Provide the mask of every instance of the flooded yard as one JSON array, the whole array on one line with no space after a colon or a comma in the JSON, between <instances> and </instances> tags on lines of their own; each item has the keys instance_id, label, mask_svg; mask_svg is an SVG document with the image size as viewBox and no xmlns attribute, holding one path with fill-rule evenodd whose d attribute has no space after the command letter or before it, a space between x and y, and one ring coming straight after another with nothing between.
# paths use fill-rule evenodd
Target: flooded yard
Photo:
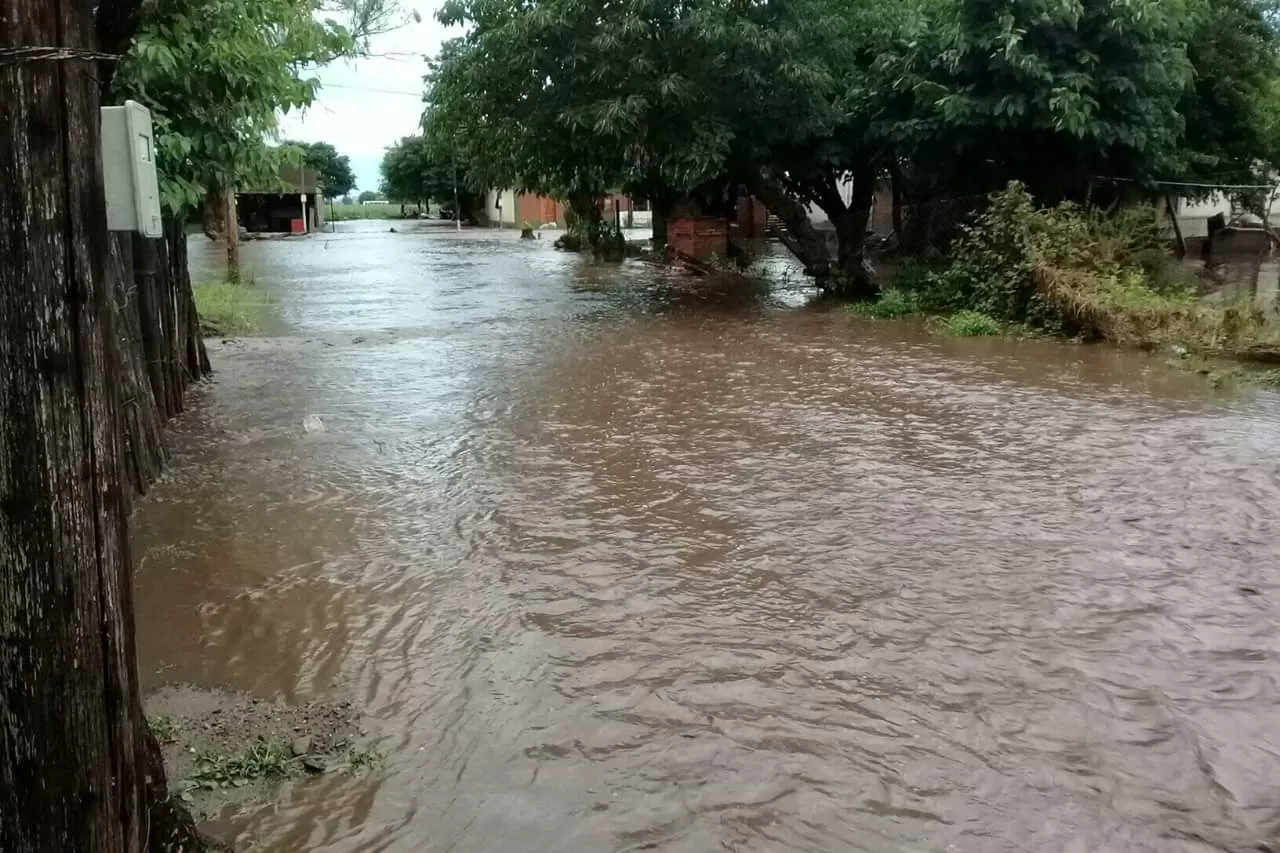
<instances>
[{"instance_id":1,"label":"flooded yard","mask_svg":"<svg viewBox=\"0 0 1280 853\"><path fill-rule=\"evenodd\" d=\"M173 429L171 467L137 512L138 643L145 688L180 681L296 701L352 701L369 719L387 758L366 776L332 774L287 783L262 807L228 809L216 826L228 838L278 853L704 851L1184 851L1252 849L1280 828L1280 528L1280 395L1220 392L1152 355L1050 342L942 339L906 323L876 323L812 305L798 275L775 287L710 288L637 262L603 266L506 233L345 222L334 235L245 245L243 260L272 301L268 335L214 344L215 377ZM216 264L217 250L198 238L193 263Z\"/></svg>"}]
</instances>

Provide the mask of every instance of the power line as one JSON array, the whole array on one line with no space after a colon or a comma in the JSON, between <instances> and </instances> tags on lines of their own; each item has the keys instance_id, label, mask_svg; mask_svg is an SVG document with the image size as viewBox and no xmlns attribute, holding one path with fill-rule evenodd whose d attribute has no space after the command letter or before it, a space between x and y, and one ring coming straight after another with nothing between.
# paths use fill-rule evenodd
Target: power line
<instances>
[{"instance_id":1,"label":"power line","mask_svg":"<svg viewBox=\"0 0 1280 853\"><path fill-rule=\"evenodd\" d=\"M323 89L328 88L346 89L356 91L387 94L407 96L422 100L425 94L421 91L415 92L404 90L398 90L333 83L325 83L321 81L319 88Z\"/></svg>"},{"instance_id":2,"label":"power line","mask_svg":"<svg viewBox=\"0 0 1280 853\"><path fill-rule=\"evenodd\" d=\"M1149 182L1155 186L1229 190L1249 190L1268 189L1273 190L1277 188L1277 184L1223 184L1208 182L1186 182L1154 180ZM1115 182L1140 184L1144 182L1135 179L1105 176L1098 176L1099 179Z\"/></svg>"}]
</instances>

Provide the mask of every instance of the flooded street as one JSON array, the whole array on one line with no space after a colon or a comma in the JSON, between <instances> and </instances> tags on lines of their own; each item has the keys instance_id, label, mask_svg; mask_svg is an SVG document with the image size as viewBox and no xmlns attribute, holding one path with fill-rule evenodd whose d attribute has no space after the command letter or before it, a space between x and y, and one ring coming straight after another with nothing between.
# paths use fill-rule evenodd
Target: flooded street
<instances>
[{"instance_id":1,"label":"flooded street","mask_svg":"<svg viewBox=\"0 0 1280 853\"><path fill-rule=\"evenodd\" d=\"M1160 357L1059 343L942 339L907 324L871 322L811 307L796 275L777 288L718 292L636 262L608 267L503 233L345 222L334 235L245 245L244 261L272 299L270 336L213 346L215 377L171 430L171 466L136 514L139 655L145 688L176 680L288 699L348 698L365 711L387 759L363 777L338 773L286 783L268 806L223 816L217 827L232 841L273 853L588 853L618 851L958 851L964 853L1247 850L1280 828L1280 395L1213 391L1203 377L1166 368ZM199 237L192 264L215 264L216 248Z\"/></svg>"}]
</instances>

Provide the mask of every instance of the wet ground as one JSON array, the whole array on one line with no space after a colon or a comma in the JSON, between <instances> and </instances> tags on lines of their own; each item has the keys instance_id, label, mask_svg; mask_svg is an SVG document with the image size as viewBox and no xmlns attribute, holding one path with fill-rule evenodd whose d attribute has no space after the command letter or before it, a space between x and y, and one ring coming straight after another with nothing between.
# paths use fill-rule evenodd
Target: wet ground
<instances>
[{"instance_id":1,"label":"wet ground","mask_svg":"<svg viewBox=\"0 0 1280 853\"><path fill-rule=\"evenodd\" d=\"M139 513L139 650L146 682L186 681L292 701L350 699L366 713L388 759L367 778L333 775L283 788L267 806L224 815L222 833L270 851L513 851L1125 851L1249 849L1280 827L1280 529L1280 396L1224 393L1152 356L1046 342L937 339L908 324L868 322L810 307L798 277L771 288L716 289L667 279L639 262L609 268L503 234L346 223L337 235L245 246L245 260L275 299L273 337L215 345L216 377L173 431L174 462ZM197 263L217 256L196 238Z\"/></svg>"}]
</instances>

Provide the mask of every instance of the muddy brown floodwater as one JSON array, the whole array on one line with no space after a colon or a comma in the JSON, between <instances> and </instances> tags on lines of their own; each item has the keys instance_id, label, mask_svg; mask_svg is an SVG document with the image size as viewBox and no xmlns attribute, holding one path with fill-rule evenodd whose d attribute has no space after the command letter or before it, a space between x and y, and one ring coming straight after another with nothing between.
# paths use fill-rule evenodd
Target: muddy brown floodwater
<instances>
[{"instance_id":1,"label":"muddy brown floodwater","mask_svg":"<svg viewBox=\"0 0 1280 853\"><path fill-rule=\"evenodd\" d=\"M1222 392L1152 356L1046 342L962 341L810 307L799 284L721 292L670 279L639 263L602 267L505 234L353 223L315 240L251 244L243 254L273 302L272 337L216 345L217 374L173 432L174 463L139 511L139 648L146 684L183 681L289 700L350 699L365 712L388 758L367 777L333 774L286 785L267 806L222 816L223 834L274 853L702 851L1180 851L1253 849L1280 827L1280 396ZM197 265L217 254L196 241Z\"/></svg>"}]
</instances>

